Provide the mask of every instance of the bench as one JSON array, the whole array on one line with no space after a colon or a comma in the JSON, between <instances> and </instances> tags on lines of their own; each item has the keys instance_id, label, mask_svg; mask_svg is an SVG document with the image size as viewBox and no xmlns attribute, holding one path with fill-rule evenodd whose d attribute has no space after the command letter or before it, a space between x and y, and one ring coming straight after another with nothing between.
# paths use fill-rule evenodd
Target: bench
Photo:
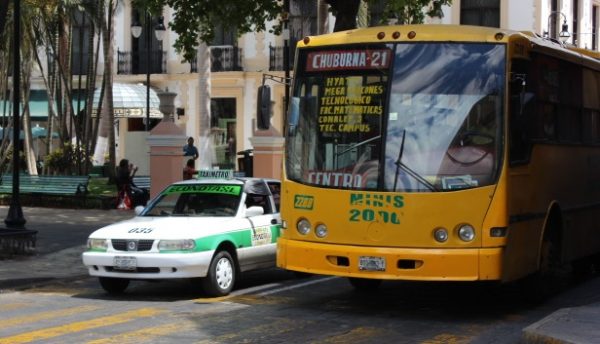
<instances>
[{"instance_id":1,"label":"bench","mask_svg":"<svg viewBox=\"0 0 600 344\"><path fill-rule=\"evenodd\" d=\"M150 191L150 187L151 181L150 176L134 176L133 178L133 182L137 187L148 191L149 192Z\"/></svg>"},{"instance_id":2,"label":"bench","mask_svg":"<svg viewBox=\"0 0 600 344\"><path fill-rule=\"evenodd\" d=\"M89 176L66 176L44 175L19 175L19 187L20 193L31 194L62 195L83 195L88 192ZM13 175L2 175L0 182L0 193L10 194L13 190Z\"/></svg>"}]
</instances>

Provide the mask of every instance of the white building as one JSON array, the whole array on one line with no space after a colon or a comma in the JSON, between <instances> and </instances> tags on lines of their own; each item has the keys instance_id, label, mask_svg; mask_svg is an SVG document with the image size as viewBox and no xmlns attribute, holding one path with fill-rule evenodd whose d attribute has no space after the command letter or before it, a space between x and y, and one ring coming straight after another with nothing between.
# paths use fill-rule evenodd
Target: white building
<instances>
[{"instance_id":1,"label":"white building","mask_svg":"<svg viewBox=\"0 0 600 344\"><path fill-rule=\"evenodd\" d=\"M219 27L214 41L210 43L212 70L209 81L211 105L210 139L215 148L216 159L212 164L228 169L237 160L227 151L230 138L235 139L235 152L253 148L250 139L255 132L257 87L262 83L264 73L284 77L283 54L284 38L266 32L245 34L238 38L225 27ZM146 84L147 59L150 55L150 85L153 89L168 90L176 93L174 122L198 142L203 129L199 120L200 107L199 94L200 76L195 63L184 63L182 58L172 47L177 35L168 29L161 43L151 33L152 41L149 49L145 41L146 34L144 29L139 39L132 36L132 24L144 17L127 1L122 2L115 18L114 62L114 82L121 84ZM443 7L444 18L428 18L427 23L478 25L520 30L528 30L557 39L561 30L566 29L569 33L568 43L598 51L599 45L597 34L600 18L600 0L454 0L452 7ZM134 111L123 111L119 120L117 159L130 158L141 168L138 174L148 174L148 151L145 127L145 108ZM321 0L308 1L290 0L290 38L291 44L305 36L332 31L334 18L327 12L327 5ZM283 132L284 94L285 87L272 81L267 81L272 87L273 114L271 125L279 132ZM173 17L173 11L167 7L163 11L165 26ZM159 121L157 113L156 118L151 121L151 127ZM152 28L158 18L153 18ZM138 100L145 104L145 98Z\"/></svg>"}]
</instances>

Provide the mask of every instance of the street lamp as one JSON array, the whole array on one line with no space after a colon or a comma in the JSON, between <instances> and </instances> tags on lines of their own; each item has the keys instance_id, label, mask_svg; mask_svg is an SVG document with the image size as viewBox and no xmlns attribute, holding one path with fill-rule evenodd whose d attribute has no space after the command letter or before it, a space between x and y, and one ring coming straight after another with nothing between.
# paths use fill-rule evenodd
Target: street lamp
<instances>
[{"instance_id":1,"label":"street lamp","mask_svg":"<svg viewBox=\"0 0 600 344\"><path fill-rule=\"evenodd\" d=\"M559 11L552 11L548 17L548 22L547 31L544 32L544 36L547 37L552 38L550 35L551 24L550 26L552 16L558 14L562 16L564 21L561 27L561 30L558 35L559 37L562 42L566 42L570 37L569 29L566 16L561 12Z\"/></svg>"},{"instance_id":2,"label":"street lamp","mask_svg":"<svg viewBox=\"0 0 600 344\"><path fill-rule=\"evenodd\" d=\"M146 37L146 56L147 60L146 71L146 84L147 88L146 99L146 117L145 130L149 132L150 122L150 74L151 52L151 37L150 33L151 27L151 17L148 11L145 11ZM163 17L161 16L158 21L158 23L155 28L155 35L158 41L162 41L165 35L166 29L163 23ZM142 31L142 27L140 23L136 20L131 27L131 32L134 38L140 38Z\"/></svg>"}]
</instances>

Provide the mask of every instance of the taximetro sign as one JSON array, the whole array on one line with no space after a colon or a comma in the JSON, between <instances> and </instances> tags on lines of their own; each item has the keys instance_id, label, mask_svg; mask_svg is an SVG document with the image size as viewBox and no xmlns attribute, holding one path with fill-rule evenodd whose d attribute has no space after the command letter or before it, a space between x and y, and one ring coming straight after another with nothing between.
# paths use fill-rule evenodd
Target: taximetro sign
<instances>
[{"instance_id":1,"label":"taximetro sign","mask_svg":"<svg viewBox=\"0 0 600 344\"><path fill-rule=\"evenodd\" d=\"M379 49L375 50L348 50L312 52L308 54L306 70L310 72L317 71L346 70L361 69L373 69L388 68L391 58L391 51L387 49Z\"/></svg>"}]
</instances>

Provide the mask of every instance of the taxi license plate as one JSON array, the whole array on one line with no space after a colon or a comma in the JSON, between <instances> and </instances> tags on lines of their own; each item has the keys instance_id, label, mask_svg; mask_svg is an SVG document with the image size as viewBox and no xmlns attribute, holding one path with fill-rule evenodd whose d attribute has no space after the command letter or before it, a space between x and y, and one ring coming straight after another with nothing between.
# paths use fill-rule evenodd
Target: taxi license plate
<instances>
[{"instance_id":1,"label":"taxi license plate","mask_svg":"<svg viewBox=\"0 0 600 344\"><path fill-rule=\"evenodd\" d=\"M368 271L385 271L386 267L386 263L385 258L381 257L364 256L360 256L359 259L359 270Z\"/></svg>"},{"instance_id":2,"label":"taxi license plate","mask_svg":"<svg viewBox=\"0 0 600 344\"><path fill-rule=\"evenodd\" d=\"M115 269L122 270L135 270L137 267L137 261L135 257L114 256L113 263Z\"/></svg>"}]
</instances>

